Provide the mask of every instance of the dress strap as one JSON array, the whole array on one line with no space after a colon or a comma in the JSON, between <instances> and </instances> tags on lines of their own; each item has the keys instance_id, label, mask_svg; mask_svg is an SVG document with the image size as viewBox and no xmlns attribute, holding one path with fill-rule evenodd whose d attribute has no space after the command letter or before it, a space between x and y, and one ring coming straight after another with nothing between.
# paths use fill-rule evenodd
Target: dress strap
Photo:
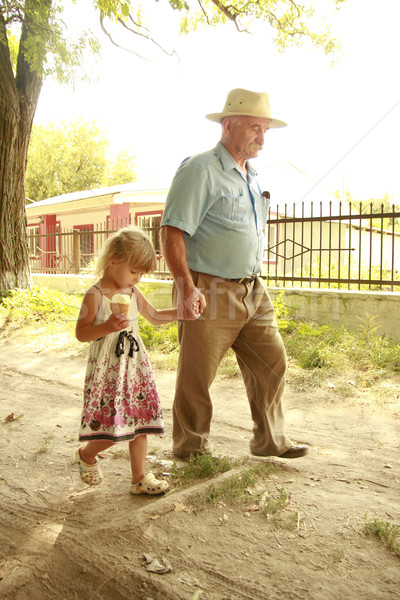
<instances>
[{"instance_id":1,"label":"dress strap","mask_svg":"<svg viewBox=\"0 0 400 600\"><path fill-rule=\"evenodd\" d=\"M93 287L97 289L101 294L102 296L104 295L102 291L97 285L93 285ZM103 339L104 337L103 335L102 337L97 339L96 341L99 341Z\"/></svg>"}]
</instances>

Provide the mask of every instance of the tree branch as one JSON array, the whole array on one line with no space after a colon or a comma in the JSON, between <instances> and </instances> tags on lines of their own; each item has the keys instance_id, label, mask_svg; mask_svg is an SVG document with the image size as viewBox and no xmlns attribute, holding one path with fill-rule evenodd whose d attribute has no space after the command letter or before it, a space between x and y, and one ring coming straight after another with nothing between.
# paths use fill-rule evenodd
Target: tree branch
<instances>
[{"instance_id":1,"label":"tree branch","mask_svg":"<svg viewBox=\"0 0 400 600\"><path fill-rule=\"evenodd\" d=\"M151 42L159 48L163 52L169 56L177 55L176 51L169 52L158 43L155 39L150 36L150 32L145 28L134 21L133 17L129 14L129 18L135 27L140 28L147 31L149 33L143 33L130 27L120 18L117 19L117 21L123 28L127 30L131 33L138 36L142 37L147 40ZM117 43L113 38L110 32L106 29L104 21L104 15L100 14L100 22L102 30L109 39L113 45L121 49L131 53L144 60L149 60L137 52L136 52Z\"/></svg>"},{"instance_id":2,"label":"tree branch","mask_svg":"<svg viewBox=\"0 0 400 600\"><path fill-rule=\"evenodd\" d=\"M238 32L249 32L245 29L241 29L237 21L238 17L245 11L239 11L237 7L231 5L226 7L220 0L211 0L212 3L217 7L219 11L223 13L229 20L233 21ZM234 15L233 11L236 13Z\"/></svg>"},{"instance_id":3,"label":"tree branch","mask_svg":"<svg viewBox=\"0 0 400 600\"><path fill-rule=\"evenodd\" d=\"M201 0L198 0L198 2L199 4L205 19L206 19L207 24L210 25L210 21L206 12L204 8Z\"/></svg>"},{"instance_id":4,"label":"tree branch","mask_svg":"<svg viewBox=\"0 0 400 600\"><path fill-rule=\"evenodd\" d=\"M120 19L117 20L123 27L132 33L139 36L144 38L150 41L158 47L163 52L169 56L174 56L172 55L177 54L175 50L169 52L158 43L155 39L150 36L150 31L137 23L133 19L131 15L128 15L130 19L135 26L139 28L144 29L149 32L146 34L139 32L141 31L136 31L129 27Z\"/></svg>"},{"instance_id":5,"label":"tree branch","mask_svg":"<svg viewBox=\"0 0 400 600\"><path fill-rule=\"evenodd\" d=\"M24 19L24 7L21 3L11 2L8 0L2 0L2 6L0 6L0 15L3 17L5 25L8 25L14 22L22 23Z\"/></svg>"},{"instance_id":6,"label":"tree branch","mask_svg":"<svg viewBox=\"0 0 400 600\"><path fill-rule=\"evenodd\" d=\"M148 60L146 58L138 53L131 50L122 46L115 41L112 37L110 33L106 30L104 23L104 17L102 13L100 13L100 24L102 29L104 33L109 39L112 44L117 47L121 49L131 53L144 60Z\"/></svg>"}]
</instances>

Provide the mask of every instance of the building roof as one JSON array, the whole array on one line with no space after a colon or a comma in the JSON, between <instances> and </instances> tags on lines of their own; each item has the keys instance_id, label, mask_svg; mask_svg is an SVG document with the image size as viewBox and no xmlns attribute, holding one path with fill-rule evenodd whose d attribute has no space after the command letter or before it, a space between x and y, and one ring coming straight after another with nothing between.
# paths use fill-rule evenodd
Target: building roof
<instances>
[{"instance_id":1,"label":"building roof","mask_svg":"<svg viewBox=\"0 0 400 600\"><path fill-rule=\"evenodd\" d=\"M151 188L151 186L144 186L142 182L131 182L129 183L123 184L88 190L72 192L53 197L26 205L27 210L31 207L41 207L60 204L92 198L98 198L109 195L113 196L123 194L135 195L140 194L155 194L165 193L169 190L160 188Z\"/></svg>"}]
</instances>

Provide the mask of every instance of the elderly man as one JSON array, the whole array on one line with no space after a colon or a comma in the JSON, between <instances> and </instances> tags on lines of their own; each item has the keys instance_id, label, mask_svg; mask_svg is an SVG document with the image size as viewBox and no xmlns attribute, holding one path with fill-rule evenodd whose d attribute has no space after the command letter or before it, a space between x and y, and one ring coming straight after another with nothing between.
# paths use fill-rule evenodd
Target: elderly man
<instances>
[{"instance_id":1,"label":"elderly man","mask_svg":"<svg viewBox=\"0 0 400 600\"><path fill-rule=\"evenodd\" d=\"M309 449L305 445L294 445L284 432L284 419L281 401L286 367L286 353L275 321L273 306L262 281L258 276L261 270L264 230L267 218L268 202L262 195L256 180L256 173L248 160L257 156L263 146L265 133L271 128L282 127L287 124L272 117L267 93L258 93L242 89L236 89L229 92L223 112L206 115L208 119L222 124L222 138L213 150L188 158L180 166L171 185L163 215L161 235L165 257L174 279L174 293L181 319L179 326L180 352L173 412L173 449L175 454L185 459L192 454L212 453L212 445L209 439L212 411L209 389L223 356L230 347L234 350L245 384L254 427L249 451L256 456L303 457Z\"/></svg>"}]
</instances>

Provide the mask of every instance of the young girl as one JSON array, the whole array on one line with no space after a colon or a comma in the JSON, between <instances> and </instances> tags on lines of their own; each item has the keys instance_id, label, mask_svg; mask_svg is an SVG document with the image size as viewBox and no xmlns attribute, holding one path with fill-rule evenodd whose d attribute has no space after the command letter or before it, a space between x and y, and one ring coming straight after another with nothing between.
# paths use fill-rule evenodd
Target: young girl
<instances>
[{"instance_id":1,"label":"young girl","mask_svg":"<svg viewBox=\"0 0 400 600\"><path fill-rule=\"evenodd\" d=\"M156 255L150 240L141 230L128 226L109 238L98 261L97 272L100 277L99 281L87 291L83 300L76 327L76 338L82 342L90 342L87 368L84 387L84 401L79 440L88 442L76 452L81 478L88 485L99 485L103 478L96 455L114 444L125 441L129 441L132 481L130 490L132 494L159 494L168 490L168 482L157 480L152 473L145 474L147 443L147 434L163 434L164 430L161 406L152 370L138 328L138 312L154 325L170 322L177 319L177 309L156 310L145 298L136 286L143 274L153 271L156 265ZM122 314L123 305L111 305L111 299L116 294L128 295L129 314Z\"/></svg>"}]
</instances>

